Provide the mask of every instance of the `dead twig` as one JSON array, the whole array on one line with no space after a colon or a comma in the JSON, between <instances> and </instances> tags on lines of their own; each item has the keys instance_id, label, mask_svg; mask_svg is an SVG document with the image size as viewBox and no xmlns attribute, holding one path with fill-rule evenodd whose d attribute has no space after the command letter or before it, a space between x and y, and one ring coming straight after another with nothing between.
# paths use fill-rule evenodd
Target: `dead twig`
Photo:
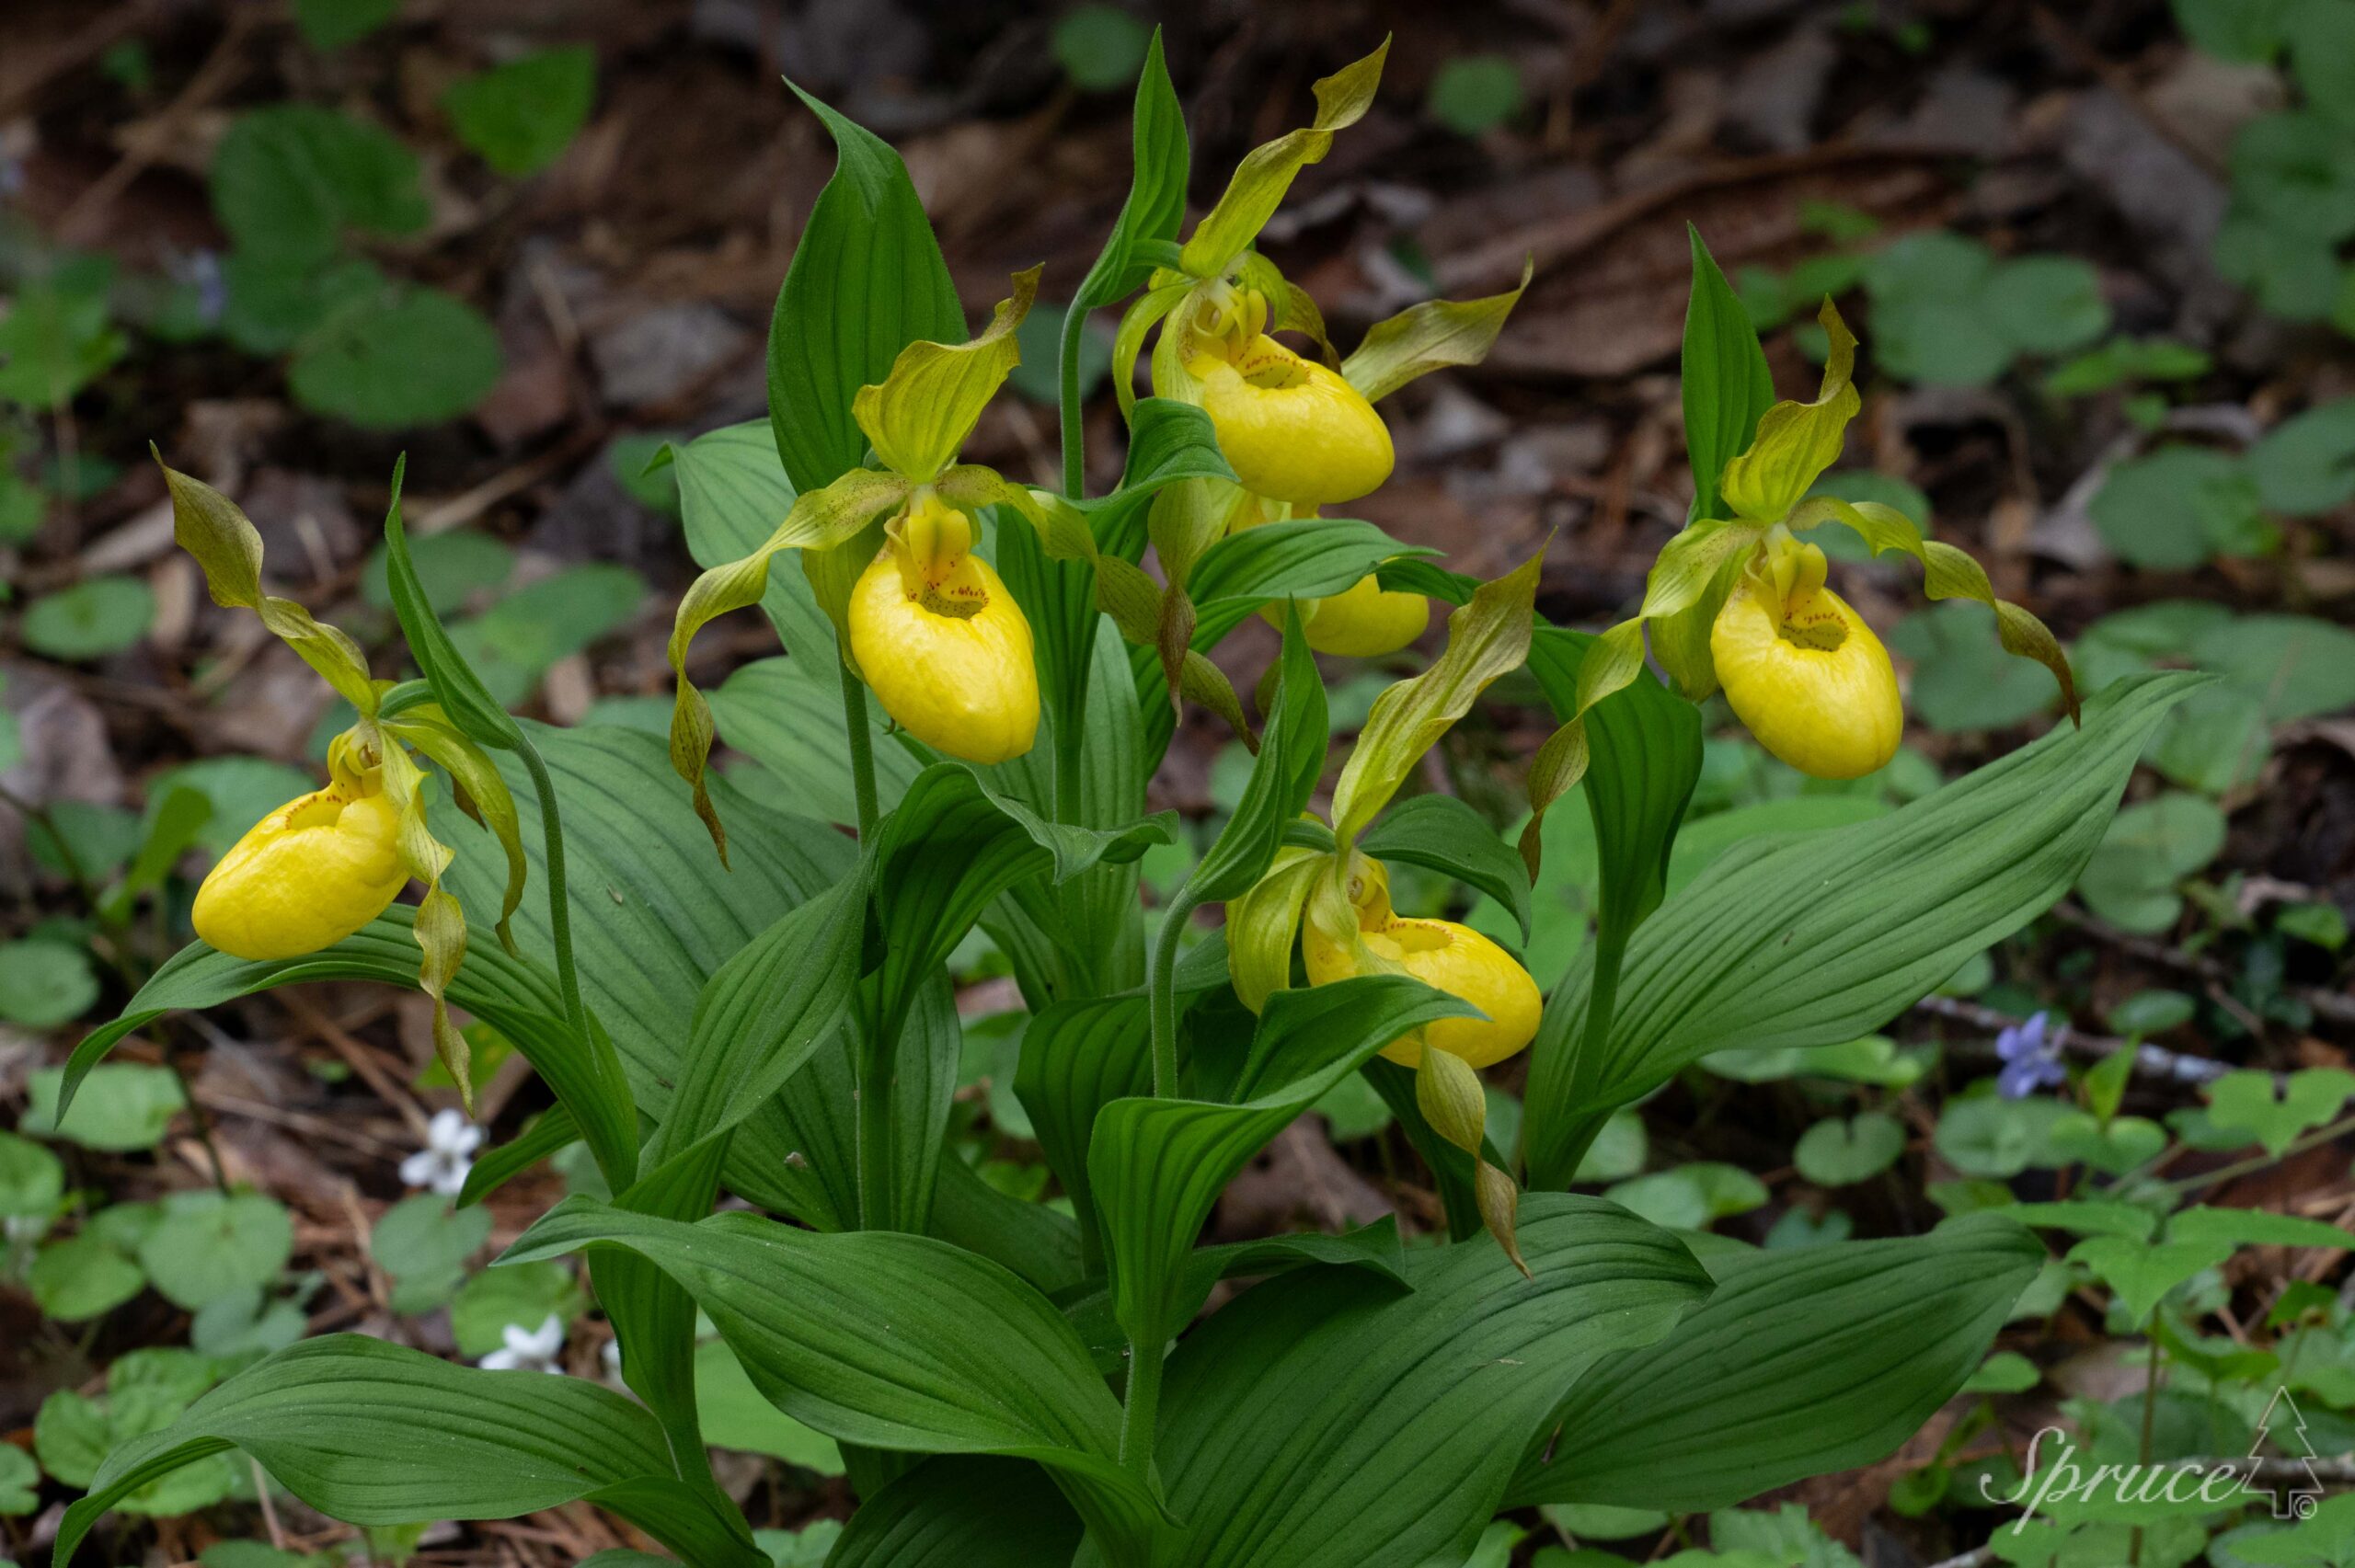
<instances>
[{"instance_id":1,"label":"dead twig","mask_svg":"<svg viewBox=\"0 0 2355 1568\"><path fill-rule=\"evenodd\" d=\"M2065 903L2051 911L2060 921L2130 955L2163 967L2191 975L2220 988L2228 986L2234 976L2229 967L2212 957L2185 952L2166 943L2124 932ZM2316 1016L2338 1024L2355 1027L2355 995L2303 988L2285 988L2284 993L2307 1005Z\"/></svg>"},{"instance_id":2,"label":"dead twig","mask_svg":"<svg viewBox=\"0 0 2355 1568\"><path fill-rule=\"evenodd\" d=\"M2134 1076L2191 1085L2204 1084L2237 1070L2232 1064L2113 1037L2088 1034L2065 1026L2056 1032L2057 1047L2067 1054L2097 1060L2131 1047L2135 1053ZM1913 1010L1996 1034L2018 1026L2026 1021L1963 1000L1934 995L1915 1002ZM1993 1040L1964 1042L1969 1047L1993 1053Z\"/></svg>"}]
</instances>

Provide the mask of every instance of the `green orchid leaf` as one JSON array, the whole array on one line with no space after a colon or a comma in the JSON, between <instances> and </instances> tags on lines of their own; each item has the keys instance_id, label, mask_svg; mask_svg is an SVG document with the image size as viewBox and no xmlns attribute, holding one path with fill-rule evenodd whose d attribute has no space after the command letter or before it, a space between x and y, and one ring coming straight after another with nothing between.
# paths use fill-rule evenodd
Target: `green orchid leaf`
<instances>
[{"instance_id":1,"label":"green orchid leaf","mask_svg":"<svg viewBox=\"0 0 2355 1568\"><path fill-rule=\"evenodd\" d=\"M1995 1333L2044 1261L2044 1249L2022 1228L1993 1215L1951 1221L1928 1236L1717 1257L1716 1292L1663 1339L1604 1365L1572 1391L1540 1439L1529 1446L1507 1496L1512 1504L1605 1505L1689 1512L1726 1506L1809 1476L1856 1468L1893 1452L1979 1368Z\"/></svg>"},{"instance_id":2,"label":"green orchid leaf","mask_svg":"<svg viewBox=\"0 0 2355 1568\"><path fill-rule=\"evenodd\" d=\"M957 292L904 165L891 147L797 86L793 90L824 124L837 149L837 166L810 212L777 297L768 343L769 414L775 443L795 492L817 491L862 464L867 442L852 415L858 389L884 381L905 345L921 340L952 344L964 338L968 326Z\"/></svg>"},{"instance_id":3,"label":"green orchid leaf","mask_svg":"<svg viewBox=\"0 0 2355 1568\"><path fill-rule=\"evenodd\" d=\"M651 1415L620 1394L586 1381L524 1371L485 1373L380 1341L345 1333L306 1341L251 1367L197 1401L172 1424L117 1448L63 1519L52 1562L64 1568L99 1517L132 1493L190 1463L234 1448L244 1451L303 1502L335 1517L364 1526L514 1517L584 1499L612 1509L690 1561L727 1568L764 1568L741 1516L676 1479L669 1448ZM419 1440L386 1445L387 1422Z\"/></svg>"}]
</instances>

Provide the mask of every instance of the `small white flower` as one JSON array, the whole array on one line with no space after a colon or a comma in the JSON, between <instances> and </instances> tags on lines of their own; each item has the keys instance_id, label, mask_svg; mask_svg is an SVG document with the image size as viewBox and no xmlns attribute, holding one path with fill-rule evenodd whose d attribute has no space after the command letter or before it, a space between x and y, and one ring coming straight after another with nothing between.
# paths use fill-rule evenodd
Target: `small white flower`
<instances>
[{"instance_id":1,"label":"small white flower","mask_svg":"<svg viewBox=\"0 0 2355 1568\"><path fill-rule=\"evenodd\" d=\"M403 1160L398 1173L407 1185L428 1189L441 1196L454 1196L461 1192L473 1162L472 1156L484 1139L484 1130L468 1123L460 1111L445 1108L436 1113L429 1124L424 1150Z\"/></svg>"},{"instance_id":2,"label":"small white flower","mask_svg":"<svg viewBox=\"0 0 2355 1568\"><path fill-rule=\"evenodd\" d=\"M556 1360L565 1342L565 1327L559 1316L550 1313L536 1331L511 1323L502 1329L503 1346L483 1356L477 1364L484 1370L535 1370L555 1375L562 1372Z\"/></svg>"},{"instance_id":3,"label":"small white flower","mask_svg":"<svg viewBox=\"0 0 2355 1568\"><path fill-rule=\"evenodd\" d=\"M626 1391L626 1383L622 1371L622 1355L618 1337L610 1337L601 1346L601 1357L604 1370L604 1379L609 1386Z\"/></svg>"}]
</instances>

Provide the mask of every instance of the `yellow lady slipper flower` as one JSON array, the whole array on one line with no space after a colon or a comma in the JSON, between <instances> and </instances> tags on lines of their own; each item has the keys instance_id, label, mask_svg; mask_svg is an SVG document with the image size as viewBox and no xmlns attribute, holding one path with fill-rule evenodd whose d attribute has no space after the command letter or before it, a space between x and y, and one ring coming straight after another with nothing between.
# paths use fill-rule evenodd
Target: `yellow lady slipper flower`
<instances>
[{"instance_id":1,"label":"yellow lady slipper flower","mask_svg":"<svg viewBox=\"0 0 2355 1568\"><path fill-rule=\"evenodd\" d=\"M1304 630L1310 647L1318 652L1343 657L1372 658L1391 654L1415 642L1430 625L1430 599L1418 593L1383 589L1377 578L1369 574L1341 594L1316 601L1306 615Z\"/></svg>"},{"instance_id":2,"label":"yellow lady slipper flower","mask_svg":"<svg viewBox=\"0 0 2355 1568\"><path fill-rule=\"evenodd\" d=\"M1211 419L1223 452L1244 489L1299 507L1315 507L1355 499L1378 487L1391 474L1396 455L1387 428L1370 402L1336 372L1298 355L1251 326L1265 321L1267 305L1255 291L1249 291L1242 322L1221 334L1195 336L1186 372L1200 384L1200 404Z\"/></svg>"},{"instance_id":3,"label":"yellow lady slipper flower","mask_svg":"<svg viewBox=\"0 0 2355 1568\"><path fill-rule=\"evenodd\" d=\"M1713 623L1709 644L1717 676L1737 715L1768 751L1802 773L1823 779L1855 778L1884 767L1898 749L1903 723L1901 702L1890 656L1861 615L1825 585L1826 559L1818 545L1798 543L1779 528L1747 567Z\"/></svg>"},{"instance_id":4,"label":"yellow lady slipper flower","mask_svg":"<svg viewBox=\"0 0 2355 1568\"><path fill-rule=\"evenodd\" d=\"M1825 587L1822 552L1796 536L1831 522L1850 529L1878 555L1898 553L1921 564L1929 599L1972 599L1993 611L2002 647L2046 666L2074 722L2079 710L2073 672L2057 639L2035 614L1995 595L1984 569L1965 550L1923 535L1913 521L1890 506L1809 493L1842 452L1845 429L1863 406L1853 378L1858 342L1827 298L1819 315L1828 348L1817 398L1775 403L1758 418L1750 446L1725 463L1717 489L1725 515L1696 517L1660 552L1637 613L1595 637L1580 658L1574 711L1540 750L1528 773L1532 815L1521 836L1523 856L1534 875L1543 817L1584 775L1590 757L1585 714L1642 674L1647 642L1683 695L1698 703L1722 687L1737 715L1773 755L1813 776L1844 780L1885 765L1899 745L1903 716L1895 675L1884 647L1855 611Z\"/></svg>"},{"instance_id":5,"label":"yellow lady slipper flower","mask_svg":"<svg viewBox=\"0 0 2355 1568\"><path fill-rule=\"evenodd\" d=\"M1370 972L1403 972L1479 1008L1486 1018L1443 1018L1384 1047L1383 1056L1411 1069L1420 1065L1425 1046L1457 1057L1476 1070L1510 1058L1530 1045L1538 1027L1543 1000L1532 977L1503 947L1466 925L1441 919L1392 918L1361 932L1361 942L1374 962L1365 964L1344 944L1326 940L1311 921L1304 934L1303 954L1309 982L1322 984Z\"/></svg>"},{"instance_id":6,"label":"yellow lady slipper flower","mask_svg":"<svg viewBox=\"0 0 2355 1568\"><path fill-rule=\"evenodd\" d=\"M354 933L385 910L407 884L410 874L396 842L399 812L384 789L379 773L340 774L329 786L290 801L255 824L213 867L198 890L191 917L197 934L213 947L237 958L254 961L283 959L319 951Z\"/></svg>"},{"instance_id":7,"label":"yellow lady slipper flower","mask_svg":"<svg viewBox=\"0 0 2355 1568\"><path fill-rule=\"evenodd\" d=\"M937 750L981 764L1004 761L1028 752L1036 738L1040 704L1030 626L1004 582L973 550L973 520L925 488L887 528L887 544L856 581L848 609L851 651L859 670L889 715L919 740Z\"/></svg>"}]
</instances>

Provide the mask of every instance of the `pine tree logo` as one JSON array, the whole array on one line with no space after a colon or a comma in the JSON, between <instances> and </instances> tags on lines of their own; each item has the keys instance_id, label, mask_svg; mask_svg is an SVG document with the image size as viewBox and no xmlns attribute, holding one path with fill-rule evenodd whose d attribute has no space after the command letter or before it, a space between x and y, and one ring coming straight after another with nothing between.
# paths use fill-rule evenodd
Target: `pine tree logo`
<instances>
[{"instance_id":1,"label":"pine tree logo","mask_svg":"<svg viewBox=\"0 0 2355 1568\"><path fill-rule=\"evenodd\" d=\"M2276 1519L2301 1520L2312 1517L2325 1491L2311 1464L2315 1453L2306 1433L2306 1422L2289 1389L2278 1390L2257 1425L2249 1459L2249 1474L2243 1486L2247 1494L2269 1497ZM2285 1458L2266 1460L2261 1452L2271 1440ZM2276 1484L2260 1483L2269 1472Z\"/></svg>"}]
</instances>

